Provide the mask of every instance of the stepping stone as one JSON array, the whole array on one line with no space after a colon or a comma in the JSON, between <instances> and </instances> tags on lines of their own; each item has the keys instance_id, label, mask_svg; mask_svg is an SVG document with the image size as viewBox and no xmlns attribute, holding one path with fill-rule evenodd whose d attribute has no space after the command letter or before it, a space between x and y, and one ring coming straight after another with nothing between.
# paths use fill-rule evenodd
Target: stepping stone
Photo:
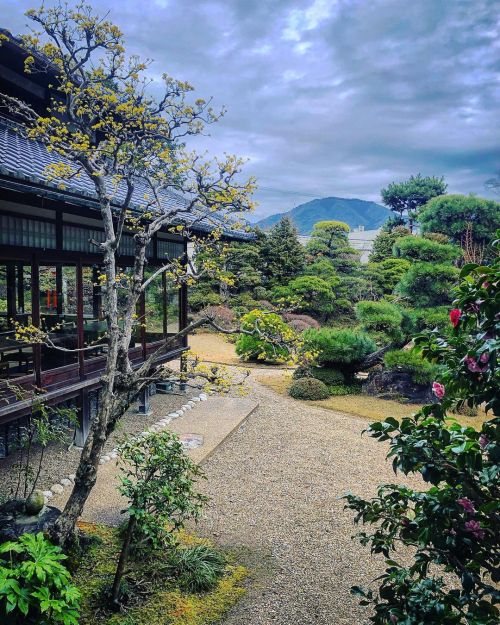
<instances>
[{"instance_id":1,"label":"stepping stone","mask_svg":"<svg viewBox=\"0 0 500 625\"><path fill-rule=\"evenodd\" d=\"M68 487L66 486L71 486L73 485L72 481L66 478L62 478L60 482L63 486Z\"/></svg>"},{"instance_id":2,"label":"stepping stone","mask_svg":"<svg viewBox=\"0 0 500 625\"><path fill-rule=\"evenodd\" d=\"M61 494L64 492L64 488L61 484L57 483L58 484L53 484L50 488L51 492L55 494Z\"/></svg>"}]
</instances>

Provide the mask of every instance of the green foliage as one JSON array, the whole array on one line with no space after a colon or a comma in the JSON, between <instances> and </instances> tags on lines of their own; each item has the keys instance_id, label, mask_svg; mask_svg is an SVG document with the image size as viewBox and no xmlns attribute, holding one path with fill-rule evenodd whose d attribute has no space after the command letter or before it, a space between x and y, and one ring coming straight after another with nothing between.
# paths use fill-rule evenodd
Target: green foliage
<instances>
[{"instance_id":1,"label":"green foliage","mask_svg":"<svg viewBox=\"0 0 500 625\"><path fill-rule=\"evenodd\" d=\"M322 328L318 330L307 330L303 335L305 349L317 354L317 362L324 366L340 370L348 377L352 377L365 357L376 350L376 344L367 334L347 329Z\"/></svg>"},{"instance_id":2,"label":"green foliage","mask_svg":"<svg viewBox=\"0 0 500 625\"><path fill-rule=\"evenodd\" d=\"M312 401L327 399L329 396L329 391L327 386L321 381L315 378L309 377L303 377L293 381L290 387L289 392L290 396L296 399L307 400L314 400Z\"/></svg>"},{"instance_id":3,"label":"green foliage","mask_svg":"<svg viewBox=\"0 0 500 625\"><path fill-rule=\"evenodd\" d=\"M362 325L363 330L369 333L381 333L387 337L390 341L401 341L403 337L401 327L403 320L403 315L400 309L396 306L386 301L383 300L379 301L361 301L356 304L356 316Z\"/></svg>"},{"instance_id":4,"label":"green foliage","mask_svg":"<svg viewBox=\"0 0 500 625\"><path fill-rule=\"evenodd\" d=\"M340 280L336 278L333 284L325 281L321 278L310 275L298 277L289 282L287 286L276 287L273 291L273 301L277 302L281 301L291 306L296 310L305 313L327 316L334 310L334 301L335 295L332 287L339 284Z\"/></svg>"},{"instance_id":5,"label":"green foliage","mask_svg":"<svg viewBox=\"0 0 500 625\"><path fill-rule=\"evenodd\" d=\"M310 368L310 375L326 384L328 386L332 386L336 385L341 384L345 381L345 377L343 373L339 370L325 367L318 367L314 366Z\"/></svg>"},{"instance_id":6,"label":"green foliage","mask_svg":"<svg viewBox=\"0 0 500 625\"><path fill-rule=\"evenodd\" d=\"M317 257L319 258L314 259L312 263L307 264L304 271L305 275L314 276L322 279L328 283L333 287L337 286L340 282L337 272L332 262L327 258Z\"/></svg>"},{"instance_id":7,"label":"green foliage","mask_svg":"<svg viewBox=\"0 0 500 625\"><path fill-rule=\"evenodd\" d=\"M449 244L444 244L418 236L408 236L396 240L393 249L393 253L396 258L402 258L414 261L418 261L442 263L450 262L459 259L462 255L461 250L456 246Z\"/></svg>"},{"instance_id":8,"label":"green foliage","mask_svg":"<svg viewBox=\"0 0 500 625\"><path fill-rule=\"evenodd\" d=\"M410 234L410 231L405 227L400 226L389 230L382 229L381 231L374 240L372 250L369 257L369 263L379 263L391 257L394 245L397 240Z\"/></svg>"},{"instance_id":9,"label":"green foliage","mask_svg":"<svg viewBox=\"0 0 500 625\"><path fill-rule=\"evenodd\" d=\"M450 314L450 323L454 329L450 336L443 338L436 332L415 339L416 344L430 360L441 365L443 370L439 375L442 384L434 383L433 390L440 401L424 407L416 415L398 420L390 417L381 422L372 423L367 431L371 436L390 448L388 455L396 472L420 475L431 487L420 490L396 484L382 485L374 499L364 500L354 495L347 495L347 506L356 512L355 522L370 526L370 531L359 532L361 542L386 557L386 571L379 579L378 593L356 587L351 590L362 598L361 604L371 607L370 621L375 625L394 623L438 623L444 625L493 625L499 622L500 542L500 396L499 327L500 303L498 286L500 282L500 261L498 256L491 266L466 265L462 270L455 308ZM495 415L475 428L462 426L446 414L467 406L471 409L483 403ZM393 559L403 551L410 554L412 561L404 565Z\"/></svg>"},{"instance_id":10,"label":"green foliage","mask_svg":"<svg viewBox=\"0 0 500 625\"><path fill-rule=\"evenodd\" d=\"M359 267L359 254L350 244L348 238L349 226L343 222L337 221L321 221L316 223L312 231L310 239L306 247L306 251L313 259L324 258L329 259L335 269L339 273L350 273Z\"/></svg>"},{"instance_id":11,"label":"green foliage","mask_svg":"<svg viewBox=\"0 0 500 625\"><path fill-rule=\"evenodd\" d=\"M423 177L419 174L416 176L411 176L408 180L398 183L393 182L386 188L381 190L382 201L386 205L402 219L406 218L410 226L410 229L416 217L416 212L419 207L425 204L432 198L442 195L446 192L447 186L443 178L433 177Z\"/></svg>"},{"instance_id":12,"label":"green foliage","mask_svg":"<svg viewBox=\"0 0 500 625\"><path fill-rule=\"evenodd\" d=\"M135 519L135 528L139 536L146 539L155 547L175 544L175 531L183 527L186 519L197 518L206 498L195 491L196 480L204 475L201 470L188 456L176 434L167 430L159 433L152 433L144 437L126 439L119 447L119 453L123 463L119 491L130 502L126 511L131 519Z\"/></svg>"},{"instance_id":13,"label":"green foliage","mask_svg":"<svg viewBox=\"0 0 500 625\"><path fill-rule=\"evenodd\" d=\"M202 544L176 550L170 556L169 561L173 574L176 578L181 588L194 593L206 592L213 589L225 572L227 562L225 556L214 548L207 545Z\"/></svg>"},{"instance_id":14,"label":"green foliage","mask_svg":"<svg viewBox=\"0 0 500 625\"><path fill-rule=\"evenodd\" d=\"M78 610L80 594L76 587L72 585L70 573L62 563L66 558L59 547L52 545L41 532L36 534L24 534L16 541L5 542L0 547L0 614L3 622L13 625L29 624L36 625L50 625L58 623L65 625L77 625L79 614Z\"/></svg>"},{"instance_id":15,"label":"green foliage","mask_svg":"<svg viewBox=\"0 0 500 625\"><path fill-rule=\"evenodd\" d=\"M452 330L449 317L449 307L445 306L439 306L441 307L427 308L423 308L412 310L409 313L412 319L414 331L420 332L437 329L440 334L446 335L451 334Z\"/></svg>"},{"instance_id":16,"label":"green foliage","mask_svg":"<svg viewBox=\"0 0 500 625\"><path fill-rule=\"evenodd\" d=\"M190 290L188 299L190 309L194 312L200 311L208 306L219 306L223 304L222 298L219 293L208 291L203 288L194 288Z\"/></svg>"},{"instance_id":17,"label":"green foliage","mask_svg":"<svg viewBox=\"0 0 500 625\"><path fill-rule=\"evenodd\" d=\"M252 334L240 333L236 343L236 353L245 360L257 360L271 362L287 362L292 354L293 344L296 339L296 334L283 320L277 313L267 313L257 310L253 310L242 317L240 326L243 330Z\"/></svg>"},{"instance_id":18,"label":"green foliage","mask_svg":"<svg viewBox=\"0 0 500 625\"><path fill-rule=\"evenodd\" d=\"M500 226L500 202L476 197L472 195L467 196L455 194L451 194L431 199L419 212L418 219L421 225L422 232L438 232L447 235L455 244L460 245L463 241L467 228L467 224L471 223L473 239L478 244L490 243L494 237L494 233Z\"/></svg>"},{"instance_id":19,"label":"green foliage","mask_svg":"<svg viewBox=\"0 0 500 625\"><path fill-rule=\"evenodd\" d=\"M387 352L384 357L384 362L386 369L394 371L402 371L410 374L414 382L422 385L429 384L436 380L439 374L440 368L439 366L422 357L421 353L415 349L407 350L395 350Z\"/></svg>"},{"instance_id":20,"label":"green foliage","mask_svg":"<svg viewBox=\"0 0 500 625\"><path fill-rule=\"evenodd\" d=\"M305 264L305 251L298 239L298 232L292 221L287 217L283 217L269 232L264 241L262 247L261 255L263 266L263 270L269 282L276 284L284 284L295 277L300 274Z\"/></svg>"},{"instance_id":21,"label":"green foliage","mask_svg":"<svg viewBox=\"0 0 500 625\"><path fill-rule=\"evenodd\" d=\"M364 268L364 274L371 282L375 288L375 292L384 295L389 295L393 293L395 287L412 264L409 260L401 258L387 258L380 262L371 262Z\"/></svg>"},{"instance_id":22,"label":"green foliage","mask_svg":"<svg viewBox=\"0 0 500 625\"><path fill-rule=\"evenodd\" d=\"M452 302L452 292L457 280L459 273L457 269L449 265L422 262L418 262L413 264L397 285L395 291L413 306L418 307L431 307L447 305Z\"/></svg>"},{"instance_id":23,"label":"green foliage","mask_svg":"<svg viewBox=\"0 0 500 625\"><path fill-rule=\"evenodd\" d=\"M361 393L363 387L358 383L353 382L349 384L340 384L330 385L328 388L330 396L334 396L355 395Z\"/></svg>"}]
</instances>

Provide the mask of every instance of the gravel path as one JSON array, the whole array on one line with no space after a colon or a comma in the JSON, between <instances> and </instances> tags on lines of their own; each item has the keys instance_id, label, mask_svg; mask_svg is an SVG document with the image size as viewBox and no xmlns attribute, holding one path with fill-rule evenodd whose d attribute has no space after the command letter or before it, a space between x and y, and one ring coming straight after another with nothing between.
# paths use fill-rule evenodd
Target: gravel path
<instances>
[{"instance_id":1,"label":"gravel path","mask_svg":"<svg viewBox=\"0 0 500 625\"><path fill-rule=\"evenodd\" d=\"M226 625L357 625L367 621L367 613L348 592L351 585L368 583L383 570L383 561L370 556L369 551L350 538L354 531L351 512L343 510L343 501L338 498L350 490L364 496L375 494L377 485L384 481L393 482L395 477L385 459L386 448L360 433L368 422L348 415L310 407L289 398L285 398L253 381L251 395L261 406L247 421L203 466L208 478L205 489L212 499L197 530L219 544L239 551L240 558L255 571L255 579L249 585L248 593L229 615Z\"/></svg>"}]
</instances>

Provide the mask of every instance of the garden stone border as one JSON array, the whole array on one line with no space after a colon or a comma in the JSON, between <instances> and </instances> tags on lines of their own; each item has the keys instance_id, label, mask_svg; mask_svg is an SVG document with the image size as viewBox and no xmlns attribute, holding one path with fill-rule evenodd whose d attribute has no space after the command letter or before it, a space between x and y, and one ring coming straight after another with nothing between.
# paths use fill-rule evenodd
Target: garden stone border
<instances>
[{"instance_id":1,"label":"garden stone border","mask_svg":"<svg viewBox=\"0 0 500 625\"><path fill-rule=\"evenodd\" d=\"M215 391L211 390L207 392L203 392L198 395L193 397L176 411L170 413L165 417L161 418L150 426L148 429L133 437L135 440L149 436L153 433L164 430L173 420L181 417L186 411L191 410L200 402L208 401L209 395L213 395ZM69 474L68 476L64 476L57 482L52 485L49 490L43 491L45 504L48 504L51 499L56 495L63 494L65 488L72 487L76 478L76 474ZM113 448L111 452L107 452L100 457L99 465L103 465L110 461L118 458L118 448Z\"/></svg>"}]
</instances>

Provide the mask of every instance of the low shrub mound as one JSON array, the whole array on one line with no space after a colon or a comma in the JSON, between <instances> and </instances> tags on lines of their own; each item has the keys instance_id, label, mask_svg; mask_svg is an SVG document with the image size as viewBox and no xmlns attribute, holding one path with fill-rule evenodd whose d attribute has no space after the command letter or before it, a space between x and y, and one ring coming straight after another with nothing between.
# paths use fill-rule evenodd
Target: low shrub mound
<instances>
[{"instance_id":1,"label":"low shrub mound","mask_svg":"<svg viewBox=\"0 0 500 625\"><path fill-rule=\"evenodd\" d=\"M403 320L403 315L400 309L395 305L387 301L381 300L379 301L361 301L356 304L356 316L362 325L364 331L381 335L385 340L380 342L401 341L403 337L401 327Z\"/></svg>"},{"instance_id":2,"label":"low shrub mound","mask_svg":"<svg viewBox=\"0 0 500 625\"><path fill-rule=\"evenodd\" d=\"M291 385L289 391L290 396L296 399L317 401L318 400L327 399L330 395L328 387L318 379L310 377L304 377L299 379L294 380Z\"/></svg>"},{"instance_id":3,"label":"low shrub mound","mask_svg":"<svg viewBox=\"0 0 500 625\"><path fill-rule=\"evenodd\" d=\"M362 387L360 383L355 382L351 384L337 384L329 386L328 389L331 397L332 396L355 395L361 393Z\"/></svg>"}]
</instances>

